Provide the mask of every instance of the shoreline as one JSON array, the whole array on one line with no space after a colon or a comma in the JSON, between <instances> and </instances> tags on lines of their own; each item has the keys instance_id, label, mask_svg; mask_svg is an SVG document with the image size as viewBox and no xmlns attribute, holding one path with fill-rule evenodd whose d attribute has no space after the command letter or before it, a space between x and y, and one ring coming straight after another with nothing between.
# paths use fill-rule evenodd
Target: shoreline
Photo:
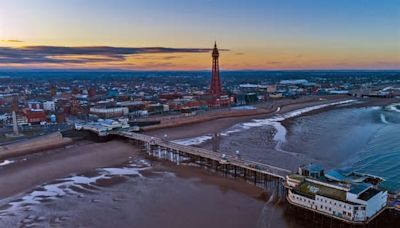
<instances>
[{"instance_id":1,"label":"shoreline","mask_svg":"<svg viewBox=\"0 0 400 228\"><path fill-rule=\"evenodd\" d=\"M9 158L13 158L21 156L28 155L48 150L55 149L67 146L73 144L73 140L67 137L63 137L60 132L51 133L46 135L36 137L0 146L0 160L4 160Z\"/></svg>"},{"instance_id":2,"label":"shoreline","mask_svg":"<svg viewBox=\"0 0 400 228\"><path fill-rule=\"evenodd\" d=\"M194 146L216 151L227 154L235 155L234 151L239 150L244 159L260 162L287 169L294 171L301 165L313 162L319 163L328 169L336 166L332 160L325 160L317 153L304 153L305 148L298 148L295 150L286 150L287 146L285 143L289 138L292 133L290 128L292 123L303 116L314 115L318 113L347 108L356 108L378 106L384 106L398 102L398 99L382 99L374 98L372 99L358 99L352 103L331 105L313 110L311 107L321 105L321 103L309 103L285 108L277 115L268 116L265 118L250 118L250 120L243 120L237 119L226 126L211 123L208 125L198 125L187 128L178 127L174 129L180 133L172 132L172 136L170 136L171 132L166 131L162 132L158 132L160 138L164 132L168 134L168 139L174 138L178 136L185 138L176 140L175 142ZM280 121L281 114L299 111L310 107L310 111L300 112L300 115L290 116ZM337 103L332 100L327 103ZM191 128L196 129L195 133ZM221 126L225 127L221 131ZM279 127L278 132L275 127ZM187 137L191 135L195 137Z\"/></svg>"},{"instance_id":3,"label":"shoreline","mask_svg":"<svg viewBox=\"0 0 400 228\"><path fill-rule=\"evenodd\" d=\"M348 108L367 108L376 106L380 107L384 107L390 105L394 103L400 102L400 99L392 98L358 98L357 101L360 101L348 105L342 106L334 105L336 106L330 106L319 109L314 110L304 113L293 118L288 118L281 122L286 128L289 128L297 118L305 116L310 116L321 113L326 112L333 110L336 110Z\"/></svg>"},{"instance_id":4,"label":"shoreline","mask_svg":"<svg viewBox=\"0 0 400 228\"><path fill-rule=\"evenodd\" d=\"M254 104L249 106L255 107L257 109L241 109L234 110L233 107L229 108L213 109L204 113L199 114L199 115L183 117L182 115L172 116L150 117L143 120L154 121L160 121L160 124L156 125L147 126L143 127L143 131L154 131L181 126L196 124L220 119L229 118L252 117L260 115L267 115L275 113L279 109L286 106L291 105L300 105L306 103L316 101L341 99L349 96L347 95L328 95L323 96L306 96L294 99L289 98L273 99L259 103Z\"/></svg>"},{"instance_id":5,"label":"shoreline","mask_svg":"<svg viewBox=\"0 0 400 228\"><path fill-rule=\"evenodd\" d=\"M343 100L352 99L350 96L318 96L314 97L307 97L307 99L297 100L289 100L287 99L270 103L265 103L256 105L257 108L261 110L268 110L268 112L263 112L251 115L239 117L225 117L202 122L191 123L179 126L147 131L143 132L146 134L162 138L166 135L169 140L173 140L196 137L208 134L212 134L220 132L229 128L236 124L250 121L254 119L263 119L271 117L277 114L282 114L299 109L321 104ZM272 107L262 107L267 105Z\"/></svg>"},{"instance_id":6,"label":"shoreline","mask_svg":"<svg viewBox=\"0 0 400 228\"><path fill-rule=\"evenodd\" d=\"M322 104L354 99L358 102L341 107L337 105L330 106L310 111L294 117L285 119L286 120L281 121L282 125L287 126L294 120L299 117L307 115L311 115L336 109L343 108L358 108L376 106L383 106L398 102L400 101L399 99L393 98L388 99L378 98L357 98L349 96L342 96L339 98L335 97L335 99L321 100L317 99L305 101L300 103L295 103L283 104L274 108L279 108L279 112L274 111L269 113L260 113L252 115L240 117L226 117L207 121L198 123L185 124L185 125L154 130L146 131L143 133L162 138L166 135L168 140L176 140L192 138L221 132L237 124L248 122L257 119L266 119L272 117L276 114L283 114L300 109Z\"/></svg>"}]
</instances>

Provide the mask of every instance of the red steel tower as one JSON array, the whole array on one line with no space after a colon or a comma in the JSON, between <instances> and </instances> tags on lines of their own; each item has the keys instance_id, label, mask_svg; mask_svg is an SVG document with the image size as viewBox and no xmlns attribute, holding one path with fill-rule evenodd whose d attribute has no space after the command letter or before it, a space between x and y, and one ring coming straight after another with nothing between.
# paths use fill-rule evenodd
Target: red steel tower
<instances>
[{"instance_id":1,"label":"red steel tower","mask_svg":"<svg viewBox=\"0 0 400 228\"><path fill-rule=\"evenodd\" d=\"M210 86L210 94L214 96L220 96L222 92L220 77L219 72L219 52L217 46L215 41L215 43L214 48L212 52L212 56L213 60L212 65L212 76Z\"/></svg>"}]
</instances>

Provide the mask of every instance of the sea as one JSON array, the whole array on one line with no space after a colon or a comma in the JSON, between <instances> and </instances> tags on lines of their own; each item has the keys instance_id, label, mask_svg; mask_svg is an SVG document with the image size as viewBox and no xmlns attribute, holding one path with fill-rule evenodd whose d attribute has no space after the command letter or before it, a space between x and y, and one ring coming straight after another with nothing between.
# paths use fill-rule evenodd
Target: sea
<instances>
[{"instance_id":1,"label":"sea","mask_svg":"<svg viewBox=\"0 0 400 228\"><path fill-rule=\"evenodd\" d=\"M372 174L386 179L381 183L382 187L393 192L400 192L400 104L398 103L383 107L349 108L342 108L309 116L305 116L297 119L291 127L293 132L288 138L288 142L301 138L303 140L286 147L292 149L296 147L304 148L302 152L307 153L319 153L322 159L332 160L331 168L350 169L358 172Z\"/></svg>"},{"instance_id":2,"label":"sea","mask_svg":"<svg viewBox=\"0 0 400 228\"><path fill-rule=\"evenodd\" d=\"M215 148L215 141L218 141L218 150L222 153L232 153L238 150L243 158L254 160L294 171L301 165L307 163L319 163L325 167L326 171L333 169L344 169L378 176L384 179L380 186L391 192L400 192L400 103L395 103L387 106L359 107L355 108L352 104L364 102L350 99L345 101L308 107L283 114L277 114L272 117L264 119L255 119L251 121L237 124L228 129L218 133L218 140L211 134L192 138L176 140L175 142L187 145L200 146L210 149ZM328 111L317 111L330 106L335 106ZM269 141L268 139L271 134L273 135Z\"/></svg>"}]
</instances>

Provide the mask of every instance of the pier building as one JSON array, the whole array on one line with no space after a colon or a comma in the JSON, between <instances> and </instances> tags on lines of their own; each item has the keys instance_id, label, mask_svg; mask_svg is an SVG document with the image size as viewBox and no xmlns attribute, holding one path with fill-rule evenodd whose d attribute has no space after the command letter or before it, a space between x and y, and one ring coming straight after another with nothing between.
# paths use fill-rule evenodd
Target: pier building
<instances>
[{"instance_id":1,"label":"pier building","mask_svg":"<svg viewBox=\"0 0 400 228\"><path fill-rule=\"evenodd\" d=\"M376 185L383 180L382 178L366 174L363 174L350 171L340 171L332 170L325 174L321 166L314 164L310 164L299 168L299 174L291 174L286 177L286 186L288 190L287 200L290 204L310 210L351 223L365 223L371 220L384 210L387 203L388 194L387 191L381 190Z\"/></svg>"}]
</instances>

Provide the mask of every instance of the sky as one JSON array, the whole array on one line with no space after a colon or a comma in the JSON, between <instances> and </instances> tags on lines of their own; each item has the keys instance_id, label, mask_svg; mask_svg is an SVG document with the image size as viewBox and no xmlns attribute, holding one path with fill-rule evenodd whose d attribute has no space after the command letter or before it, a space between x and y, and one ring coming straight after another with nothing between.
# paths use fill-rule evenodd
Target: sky
<instances>
[{"instance_id":1,"label":"sky","mask_svg":"<svg viewBox=\"0 0 400 228\"><path fill-rule=\"evenodd\" d=\"M211 49L216 40L220 50L220 68L226 70L277 70L340 69L400 69L400 5L398 0L226 0L0 0L0 69L112 69L135 70L206 70L211 68Z\"/></svg>"}]
</instances>

